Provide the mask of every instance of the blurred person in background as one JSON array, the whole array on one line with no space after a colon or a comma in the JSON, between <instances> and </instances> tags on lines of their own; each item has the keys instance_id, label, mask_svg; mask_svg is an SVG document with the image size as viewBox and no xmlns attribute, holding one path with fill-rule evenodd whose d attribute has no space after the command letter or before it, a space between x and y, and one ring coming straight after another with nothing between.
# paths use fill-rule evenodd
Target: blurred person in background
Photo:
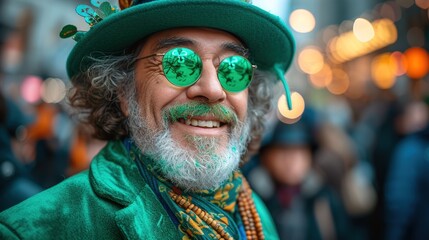
<instances>
[{"instance_id":1,"label":"blurred person in background","mask_svg":"<svg viewBox=\"0 0 429 240\"><path fill-rule=\"evenodd\" d=\"M385 239L386 228L390 228L387 223L385 210L387 209L385 205L386 201L386 186L387 178L391 168L394 151L397 147L399 142L407 135L423 129L427 123L427 110L423 103L419 101L404 99L397 99L395 100L383 101L379 103L378 108L374 108L372 114L373 119L377 121L369 123L375 127L374 134L375 136L371 151L371 163L374 170L375 180L375 188L377 196L376 205L371 217L371 239Z\"/></svg>"},{"instance_id":2,"label":"blurred person in background","mask_svg":"<svg viewBox=\"0 0 429 240\"><path fill-rule=\"evenodd\" d=\"M403 117L400 128L409 133L403 139L398 142L392 154L391 165L388 172L385 187L385 211L384 209L385 233L384 235L386 240L418 240L429 239L429 134L429 120L428 115L429 98L427 98L426 103L422 101L413 101Z\"/></svg>"},{"instance_id":3,"label":"blurred person in background","mask_svg":"<svg viewBox=\"0 0 429 240\"><path fill-rule=\"evenodd\" d=\"M66 112L64 106L60 103L47 103L43 97L38 85L30 84L32 88L26 87L30 80L37 80L41 83L47 79L40 76L48 76L51 69L44 68L36 73L29 75L28 68L30 64L28 60L29 46L32 42L29 38L35 30L34 18L35 8L27 7L18 12L15 21L3 20L2 29L2 43L1 66L3 77L1 84L4 98L8 109L7 120L12 138L10 144L3 146L7 149L11 148L16 160L16 165L13 169L6 167L6 176L13 172L24 177L38 187L38 192L57 184L69 176L85 169L89 166L89 154L96 155L87 151L80 155L82 146L89 149L93 148L92 144L84 145L80 144L86 135L74 133L74 123ZM11 206L36 193L29 188L20 190L24 197L18 202L8 193L4 193L5 198L0 194L0 202L9 202L3 209ZM2 189L6 191L9 187L15 189L12 181L7 181ZM6 26L4 22L11 24ZM7 0L4 5L7 6Z\"/></svg>"},{"instance_id":4,"label":"blurred person in background","mask_svg":"<svg viewBox=\"0 0 429 240\"><path fill-rule=\"evenodd\" d=\"M48 188L57 184L66 178L70 162L71 150L72 133L74 126L68 115L62 110L60 105L47 103L41 101L34 104L35 112L35 121L27 127L27 133L24 141L34 147L35 154L33 158L28 160L27 164L35 181L44 188Z\"/></svg>"},{"instance_id":5,"label":"blurred person in background","mask_svg":"<svg viewBox=\"0 0 429 240\"><path fill-rule=\"evenodd\" d=\"M12 142L15 141L19 142L19 138L20 130L29 123L28 117L24 116L18 106L8 99L0 92L0 211L10 207L16 204L41 191L42 191L42 187L35 183L31 176L29 169L17 158L12 148Z\"/></svg>"},{"instance_id":6,"label":"blurred person in background","mask_svg":"<svg viewBox=\"0 0 429 240\"><path fill-rule=\"evenodd\" d=\"M19 142L23 129L31 123L29 117L24 114L16 103L5 95L3 93L3 89L1 89L0 94L0 211L10 207L41 191L43 189L30 178L30 173L21 162L16 155L13 149L14 142ZM3 22L0 21L0 59L2 59L0 66L0 84L3 84L2 80L4 72L3 64L5 56L3 52L5 46L5 42L10 41L10 37L13 31L17 31L12 27L7 25ZM2 1L0 1L0 8L2 4ZM30 150L30 155L32 154Z\"/></svg>"},{"instance_id":7,"label":"blurred person in background","mask_svg":"<svg viewBox=\"0 0 429 240\"><path fill-rule=\"evenodd\" d=\"M265 202L275 221L281 239L289 240L344 239L352 239L351 230L348 217L340 198L335 190L326 185L321 177L314 169L314 155L319 145L316 139L317 126L314 112L307 108L299 122L292 125L288 125L280 122L275 125L272 136L263 144L259 155L261 166L250 172L249 181Z\"/></svg>"},{"instance_id":8,"label":"blurred person in background","mask_svg":"<svg viewBox=\"0 0 429 240\"><path fill-rule=\"evenodd\" d=\"M324 121L318 125L318 130L315 139L319 146L314 155L314 168L321 176L324 183L332 188L340 197L345 207L347 213L355 229L354 239L368 239L370 227L368 223L368 218L374 209L376 202L376 193L373 184L366 174L366 169L371 167L364 162L359 157L355 143L345 130L340 126L329 121Z\"/></svg>"},{"instance_id":9,"label":"blurred person in background","mask_svg":"<svg viewBox=\"0 0 429 240\"><path fill-rule=\"evenodd\" d=\"M71 140L70 153L69 159L70 158L69 164L67 170L67 176L71 176L89 168L91 160L105 145L107 142L94 138L92 129L88 126L82 123L78 123L74 128L74 133Z\"/></svg>"},{"instance_id":10,"label":"blurred person in background","mask_svg":"<svg viewBox=\"0 0 429 240\"><path fill-rule=\"evenodd\" d=\"M346 176L355 165L358 160L353 148L353 144L347 134L340 128L333 124L324 121L323 123L319 124L317 133L314 137L318 143L319 147L315 154L316 161L314 166L323 176L325 183L329 184L333 189L340 193Z\"/></svg>"}]
</instances>

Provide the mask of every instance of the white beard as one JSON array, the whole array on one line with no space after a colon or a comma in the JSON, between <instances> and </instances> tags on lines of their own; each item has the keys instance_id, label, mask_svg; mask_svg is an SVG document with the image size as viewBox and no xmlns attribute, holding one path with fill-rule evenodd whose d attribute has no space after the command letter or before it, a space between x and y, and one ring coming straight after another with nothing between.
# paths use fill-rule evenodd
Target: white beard
<instances>
[{"instance_id":1,"label":"white beard","mask_svg":"<svg viewBox=\"0 0 429 240\"><path fill-rule=\"evenodd\" d=\"M161 174L183 190L187 191L210 190L218 188L238 167L242 155L245 151L247 146L250 127L249 121L241 122L239 121L231 127L231 131L226 149L219 149L220 145L218 137L187 136L184 140L188 142L190 146L195 146L195 149L186 149L182 147L172 138L169 130L168 123L163 123L163 129L159 130L151 129L146 125L137 102L133 97L129 102L129 125L132 138L135 143L144 154L154 159L155 166L161 173Z\"/></svg>"}]
</instances>

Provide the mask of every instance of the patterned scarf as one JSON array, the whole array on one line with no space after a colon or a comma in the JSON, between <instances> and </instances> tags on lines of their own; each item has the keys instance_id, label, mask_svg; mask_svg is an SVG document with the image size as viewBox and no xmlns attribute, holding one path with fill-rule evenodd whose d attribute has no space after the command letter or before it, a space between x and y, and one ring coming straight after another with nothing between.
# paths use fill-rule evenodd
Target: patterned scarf
<instances>
[{"instance_id":1,"label":"patterned scarf","mask_svg":"<svg viewBox=\"0 0 429 240\"><path fill-rule=\"evenodd\" d=\"M182 240L191 239L217 239L217 232L194 212L183 208L176 203L170 196L170 191L186 199L204 211L210 214L212 218L218 222L223 228L227 232L235 239L246 239L243 224L238 210L236 205L238 194L242 184L242 175L240 171L234 171L226 182L217 189L213 190L203 190L196 192L184 192L180 189L176 187L168 180L162 177L160 173L155 167L154 160L142 154L140 150L132 144L130 149L130 155L135 161L141 174L145 181L156 195L173 222L183 234Z\"/></svg>"}]
</instances>

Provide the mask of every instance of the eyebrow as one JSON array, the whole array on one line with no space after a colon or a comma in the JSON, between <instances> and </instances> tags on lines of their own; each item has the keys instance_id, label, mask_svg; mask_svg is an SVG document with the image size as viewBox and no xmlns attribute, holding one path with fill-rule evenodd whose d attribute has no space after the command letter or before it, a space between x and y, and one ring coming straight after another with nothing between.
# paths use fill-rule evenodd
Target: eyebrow
<instances>
[{"instance_id":1,"label":"eyebrow","mask_svg":"<svg viewBox=\"0 0 429 240\"><path fill-rule=\"evenodd\" d=\"M177 37L173 37L169 38L161 39L162 40L158 41L154 48L155 51L157 51L168 48L179 46L184 46L195 45L195 42L192 40L187 38Z\"/></svg>"},{"instance_id":2,"label":"eyebrow","mask_svg":"<svg viewBox=\"0 0 429 240\"><path fill-rule=\"evenodd\" d=\"M242 56L247 57L248 57L249 53L249 50L243 46L243 45L232 42L226 42L228 43L223 43L222 46L223 49L230 50Z\"/></svg>"},{"instance_id":3,"label":"eyebrow","mask_svg":"<svg viewBox=\"0 0 429 240\"><path fill-rule=\"evenodd\" d=\"M163 49L172 48L170 47L184 46L199 45L199 44L191 39L180 37L170 37L172 38L167 38L159 40L156 44L154 48L155 52L159 51ZM222 44L221 45L222 49L232 51L242 56L247 57L248 57L249 53L249 50L241 44L233 42L226 42Z\"/></svg>"}]
</instances>

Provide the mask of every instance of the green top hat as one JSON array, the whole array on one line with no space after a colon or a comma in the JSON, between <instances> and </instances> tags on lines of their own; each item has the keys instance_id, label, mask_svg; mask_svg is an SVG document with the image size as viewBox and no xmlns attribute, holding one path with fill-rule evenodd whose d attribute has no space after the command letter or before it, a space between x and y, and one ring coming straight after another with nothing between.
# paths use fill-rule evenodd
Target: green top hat
<instances>
[{"instance_id":1,"label":"green top hat","mask_svg":"<svg viewBox=\"0 0 429 240\"><path fill-rule=\"evenodd\" d=\"M105 18L97 16L85 19L93 26L86 34L80 33L78 41L68 57L67 64L67 70L69 77L73 77L80 72L86 70L92 63L88 56L94 56L94 54L122 54L123 50L140 40L156 32L169 29L183 27L204 27L218 29L231 33L243 41L250 50L252 57L252 62L257 65L259 69L270 70L276 69L286 72L292 61L295 50L295 43L290 31L280 18L260 8L242 0L155 0L151 1L137 0L132 1L129 7L120 11L113 10L111 14L100 6L100 0L91 0L93 4L100 8L93 12L101 13ZM76 33L77 29L71 29L72 34ZM67 35L63 28L62 36ZM120 3L125 1L119 0Z\"/></svg>"}]
</instances>

